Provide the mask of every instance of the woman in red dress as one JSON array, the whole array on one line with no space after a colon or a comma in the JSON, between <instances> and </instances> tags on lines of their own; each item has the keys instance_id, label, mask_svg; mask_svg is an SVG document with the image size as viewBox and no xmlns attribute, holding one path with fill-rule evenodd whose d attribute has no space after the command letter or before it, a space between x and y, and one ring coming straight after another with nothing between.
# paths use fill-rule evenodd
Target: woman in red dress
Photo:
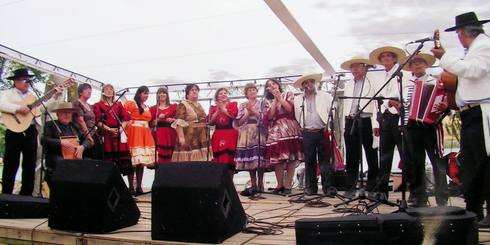
<instances>
[{"instance_id":1,"label":"woman in red dress","mask_svg":"<svg viewBox=\"0 0 490 245\"><path fill-rule=\"evenodd\" d=\"M101 100L93 105L98 128L103 132L101 134L103 138L103 151L104 149L103 159L111 161L116 164L123 175L127 175L132 171L131 160L128 147L125 140L125 134L123 129L129 119L129 115L120 102L114 104L115 96L114 87L110 84L105 84L102 88ZM133 193L135 189L130 186L130 189ZM124 138L120 136L124 134Z\"/></svg>"},{"instance_id":2,"label":"woman in red dress","mask_svg":"<svg viewBox=\"0 0 490 245\"><path fill-rule=\"evenodd\" d=\"M174 104L170 104L170 98L169 100L168 90L165 88L159 88L157 91L158 105L153 106L149 109L152 115L152 126L156 128L155 140L158 154L158 160L157 164L167 163L171 161L173 150L175 146L176 138L176 134L175 129L171 128L171 124L175 121L177 106Z\"/></svg>"},{"instance_id":3,"label":"woman in red dress","mask_svg":"<svg viewBox=\"0 0 490 245\"><path fill-rule=\"evenodd\" d=\"M233 128L232 124L238 113L238 109L237 102L230 102L228 95L229 93L226 88L219 88L215 94L215 99L216 105L211 106L209 112L210 124L216 126L215 130L211 139L211 143L213 152L213 161L221 163L229 165L231 177L233 175L235 167L234 157L237 145L238 131Z\"/></svg>"}]
</instances>

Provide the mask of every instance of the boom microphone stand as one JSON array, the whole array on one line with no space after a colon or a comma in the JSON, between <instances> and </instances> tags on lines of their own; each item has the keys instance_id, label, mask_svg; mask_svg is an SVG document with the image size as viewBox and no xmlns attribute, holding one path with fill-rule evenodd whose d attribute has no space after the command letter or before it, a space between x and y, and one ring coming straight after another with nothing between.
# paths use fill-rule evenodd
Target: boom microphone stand
<instances>
[{"instance_id":1,"label":"boom microphone stand","mask_svg":"<svg viewBox=\"0 0 490 245\"><path fill-rule=\"evenodd\" d=\"M404 63L400 64L397 69L392 75L374 95L363 107L360 111L363 111L376 97L396 76L399 84L399 98L401 102L400 113L400 120L404 121L405 115L405 110L403 104L403 93L402 74L401 70L405 67L407 63L411 61L416 54L423 48L423 42L420 42L419 45L411 55L406 59ZM406 129L404 123L401 123L401 143L402 153L400 157L403 163L402 176L402 187L406 180L406 165L407 165L405 157L405 135L404 133ZM406 197L406 188L402 188L402 198L399 202L398 207L400 212L405 212L408 207ZM380 204L376 204L370 208L371 210L377 207ZM386 200L382 200L382 203L390 203ZM382 176L382 178L389 178L389 176ZM359 112L355 115L359 114Z\"/></svg>"},{"instance_id":2,"label":"boom microphone stand","mask_svg":"<svg viewBox=\"0 0 490 245\"><path fill-rule=\"evenodd\" d=\"M364 176L362 151L363 147L363 129L362 120L360 116L363 111L360 108L360 101L365 98L370 99L370 97L361 97L364 89L365 82L367 75L367 71L362 78L362 84L359 96L347 97L343 97L340 99L353 99L357 100L356 110L356 114L352 119L352 123L349 134L352 136L357 125L358 133L358 138L359 156L358 163L360 166L360 172L359 176L356 176L356 180L360 178L359 184L359 188L356 192L357 195L353 198L340 203L333 205L336 207L343 205L347 205L352 202L359 201L359 203L366 203L360 201L367 200L371 202L377 203L381 202L377 199L366 195ZM385 204L392 206L396 206L395 203L386 202ZM367 214L372 210L368 204L367 207Z\"/></svg>"}]
</instances>

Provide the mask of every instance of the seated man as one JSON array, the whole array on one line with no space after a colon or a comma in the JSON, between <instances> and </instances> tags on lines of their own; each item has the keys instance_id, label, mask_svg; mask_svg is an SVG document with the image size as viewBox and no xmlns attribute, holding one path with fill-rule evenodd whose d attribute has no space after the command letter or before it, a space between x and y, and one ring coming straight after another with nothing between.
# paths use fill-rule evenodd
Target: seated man
<instances>
[{"instance_id":1,"label":"seated man","mask_svg":"<svg viewBox=\"0 0 490 245\"><path fill-rule=\"evenodd\" d=\"M82 159L83 153L84 150L94 145L89 139L91 138L84 137L80 130L72 122L72 115L75 110L72 103L64 102L55 106L52 111L57 113L57 120L46 122L43 137L42 143L46 150L45 156L46 174L45 180L49 184L57 162L66 158L63 157L64 153L71 156L66 159ZM75 141L65 140L64 137L68 137L73 136L77 137Z\"/></svg>"}]
</instances>

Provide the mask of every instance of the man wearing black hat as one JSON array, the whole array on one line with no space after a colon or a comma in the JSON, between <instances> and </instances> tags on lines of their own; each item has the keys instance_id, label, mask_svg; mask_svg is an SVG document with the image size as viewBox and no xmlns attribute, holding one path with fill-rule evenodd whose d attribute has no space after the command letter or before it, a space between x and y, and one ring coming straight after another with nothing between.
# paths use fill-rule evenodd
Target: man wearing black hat
<instances>
[{"instance_id":1,"label":"man wearing black hat","mask_svg":"<svg viewBox=\"0 0 490 245\"><path fill-rule=\"evenodd\" d=\"M12 194L14 186L16 174L19 166L21 152L22 154L22 185L19 194L29 196L33 194L34 184L35 167L37 148L37 140L38 132L36 128L36 120L32 120L31 124L25 131L18 133L7 129L5 133L5 145L4 164L2 176L2 193ZM6 78L13 81L13 88L6 90L0 92L0 112L13 114L17 113L24 114L31 113L31 109L27 106L20 104L27 96L36 96L33 92L29 90L29 81L32 76L27 69L23 68L14 71L12 76ZM63 89L57 87L54 98L58 98L62 94Z\"/></svg>"},{"instance_id":2,"label":"man wearing black hat","mask_svg":"<svg viewBox=\"0 0 490 245\"><path fill-rule=\"evenodd\" d=\"M467 210L477 213L481 226L490 226L488 215L483 220L483 200L489 200L490 182L490 134L489 130L490 108L490 38L484 32L482 25L490 20L479 20L473 11L456 16L455 20L456 26L446 29L446 31L456 31L459 41L465 49L465 53L463 57L445 52L444 48L435 48L431 50L436 58L440 58L440 66L444 69L458 77L458 84L456 92L456 102L461 112L461 137L460 148L462 165L461 167L465 201Z\"/></svg>"}]
</instances>

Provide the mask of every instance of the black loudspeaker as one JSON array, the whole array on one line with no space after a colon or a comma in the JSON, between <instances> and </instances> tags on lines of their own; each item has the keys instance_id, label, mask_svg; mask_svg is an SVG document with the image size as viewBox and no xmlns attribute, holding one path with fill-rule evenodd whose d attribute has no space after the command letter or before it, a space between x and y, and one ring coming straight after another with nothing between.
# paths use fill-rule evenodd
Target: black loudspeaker
<instances>
[{"instance_id":1,"label":"black loudspeaker","mask_svg":"<svg viewBox=\"0 0 490 245\"><path fill-rule=\"evenodd\" d=\"M0 194L0 218L48 218L49 203L48 199L43 198L39 198L28 196L5 194Z\"/></svg>"},{"instance_id":2,"label":"black loudspeaker","mask_svg":"<svg viewBox=\"0 0 490 245\"><path fill-rule=\"evenodd\" d=\"M381 214L377 215L353 215L333 218L301 219L296 221L295 226L297 244L350 244L354 245L361 244L408 244L412 245L423 244L433 244L440 245L451 244L474 245L478 244L478 230L477 226L476 215L458 207L438 207L434 208L409 208L406 213Z\"/></svg>"},{"instance_id":3,"label":"black loudspeaker","mask_svg":"<svg viewBox=\"0 0 490 245\"><path fill-rule=\"evenodd\" d=\"M421 240L421 232L422 228L415 218L405 213L396 213L392 214L370 215L353 215L330 218L300 219L295 222L296 244L324 244L343 245L347 244L351 245L398 244L420 244Z\"/></svg>"},{"instance_id":4,"label":"black loudspeaker","mask_svg":"<svg viewBox=\"0 0 490 245\"><path fill-rule=\"evenodd\" d=\"M246 216L229 173L228 167L222 164L202 162L191 162L187 163L171 163L158 166L152 189L152 240L165 240L189 242L219 243L244 229L246 222Z\"/></svg>"},{"instance_id":5,"label":"black loudspeaker","mask_svg":"<svg viewBox=\"0 0 490 245\"><path fill-rule=\"evenodd\" d=\"M83 160L66 160L58 162L52 178L51 185L50 208L48 226L55 229L95 233L104 233L136 224L140 216L140 212L135 202L123 180L117 168L112 163L103 161Z\"/></svg>"},{"instance_id":6,"label":"black loudspeaker","mask_svg":"<svg viewBox=\"0 0 490 245\"><path fill-rule=\"evenodd\" d=\"M478 230L478 226L476 214L469 212L464 209L459 207L448 206L446 207L420 208L408 208L407 213L412 216L417 218L424 228L424 239L429 242L423 244L430 244L443 245L447 244L470 245L477 245L479 241Z\"/></svg>"}]
</instances>

